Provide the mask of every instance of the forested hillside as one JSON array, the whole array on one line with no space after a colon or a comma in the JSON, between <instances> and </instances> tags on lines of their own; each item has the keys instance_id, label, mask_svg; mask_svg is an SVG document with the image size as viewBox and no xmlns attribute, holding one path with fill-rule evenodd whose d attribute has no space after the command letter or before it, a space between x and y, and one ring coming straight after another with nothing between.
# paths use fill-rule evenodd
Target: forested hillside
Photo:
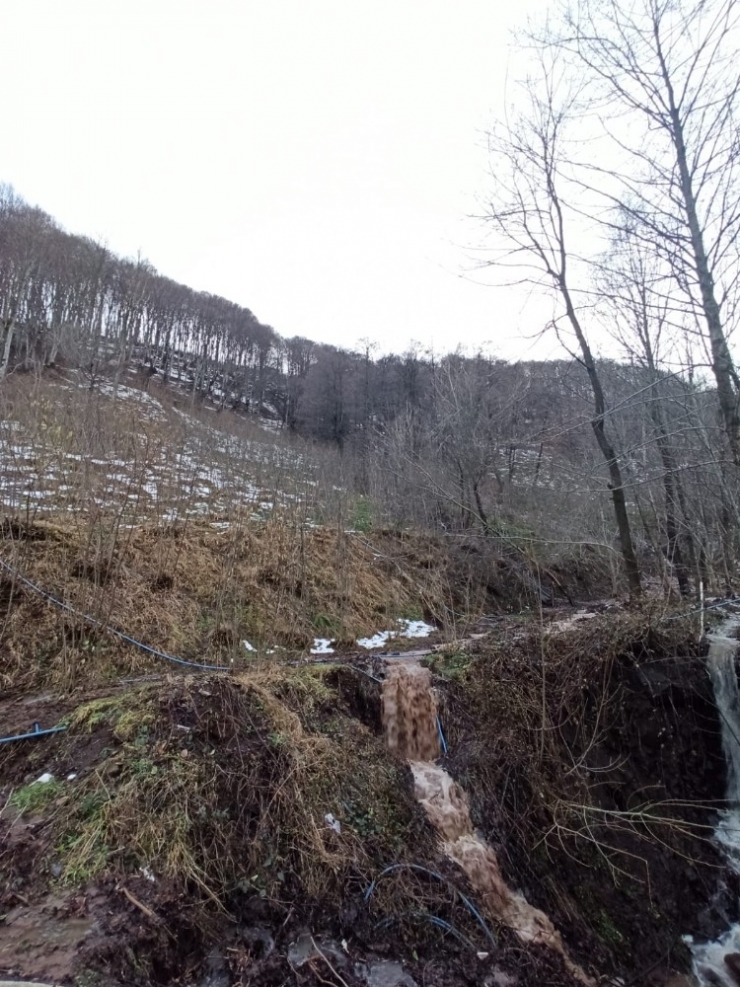
<instances>
[{"instance_id":1,"label":"forested hillside","mask_svg":"<svg viewBox=\"0 0 740 987\"><path fill-rule=\"evenodd\" d=\"M613 480L592 434L594 415L589 377L581 360L508 363L489 355L435 354L413 349L402 355L377 355L369 342L362 351L338 349L299 338L285 339L248 310L227 300L177 284L142 260L121 259L95 241L65 232L45 213L26 204L6 186L0 196L0 247L1 377L64 371L80 372L90 388L119 386L134 375L139 387L168 386L192 404L245 415L338 451L343 479L357 495L371 498L374 513L395 524L418 523L451 532L470 528L501 538L527 554L535 546L588 545L611 558L617 548L607 497ZM605 419L618 460L641 567L688 592L699 581L729 586L734 570L734 546L728 535L735 513L721 454L723 430L714 392L689 364L679 374L660 368L633 349L629 361L596 361L606 403Z\"/></svg>"}]
</instances>

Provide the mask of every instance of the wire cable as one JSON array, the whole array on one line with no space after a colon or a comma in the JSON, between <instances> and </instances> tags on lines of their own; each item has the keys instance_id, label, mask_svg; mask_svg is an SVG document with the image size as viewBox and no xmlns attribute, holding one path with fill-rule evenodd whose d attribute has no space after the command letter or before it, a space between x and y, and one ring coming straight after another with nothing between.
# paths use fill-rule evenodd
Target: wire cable
<instances>
[{"instance_id":1,"label":"wire cable","mask_svg":"<svg viewBox=\"0 0 740 987\"><path fill-rule=\"evenodd\" d=\"M153 656L181 666L211 671L232 671L233 667L229 665L219 665L199 663L183 659L158 650L138 640L91 615L83 613L44 590L2 559L0 559L0 567L10 573L13 578L30 589L48 602L69 613L131 645Z\"/></svg>"}]
</instances>

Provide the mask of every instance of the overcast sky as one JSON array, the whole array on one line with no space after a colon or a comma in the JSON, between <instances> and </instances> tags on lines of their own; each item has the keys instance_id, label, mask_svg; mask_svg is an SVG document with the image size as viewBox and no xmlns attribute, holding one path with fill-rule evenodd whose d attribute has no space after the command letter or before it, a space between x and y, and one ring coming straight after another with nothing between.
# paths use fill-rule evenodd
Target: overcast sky
<instances>
[{"instance_id":1,"label":"overcast sky","mask_svg":"<svg viewBox=\"0 0 740 987\"><path fill-rule=\"evenodd\" d=\"M0 144L0 177L71 230L102 238L117 253L142 254L167 276L244 304L283 335L300 335L349 347L368 336L384 350L404 350L413 340L438 351L487 343L502 356L547 356L549 344L520 341L540 327L544 310L516 291L481 286L467 247L481 234L467 219L486 186L484 132L504 105L511 28L546 3L537 0L259 0L1 0L0 81L4 95Z\"/></svg>"}]
</instances>

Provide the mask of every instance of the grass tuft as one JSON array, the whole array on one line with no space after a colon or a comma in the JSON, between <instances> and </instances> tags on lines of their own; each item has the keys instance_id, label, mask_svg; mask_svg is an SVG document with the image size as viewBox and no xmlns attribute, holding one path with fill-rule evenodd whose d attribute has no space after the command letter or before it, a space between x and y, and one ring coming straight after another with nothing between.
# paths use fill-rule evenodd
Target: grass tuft
<instances>
[{"instance_id":1,"label":"grass tuft","mask_svg":"<svg viewBox=\"0 0 740 987\"><path fill-rule=\"evenodd\" d=\"M45 782L36 781L15 790L10 796L9 805L17 810L23 815L32 815L43 814L48 807L63 793L64 787L61 783L55 780Z\"/></svg>"}]
</instances>

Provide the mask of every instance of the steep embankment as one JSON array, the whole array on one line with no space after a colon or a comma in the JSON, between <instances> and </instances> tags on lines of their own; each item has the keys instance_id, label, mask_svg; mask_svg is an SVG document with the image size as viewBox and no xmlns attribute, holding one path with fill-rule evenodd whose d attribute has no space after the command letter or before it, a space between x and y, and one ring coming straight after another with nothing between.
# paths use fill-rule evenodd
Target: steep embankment
<instances>
[{"instance_id":1,"label":"steep embankment","mask_svg":"<svg viewBox=\"0 0 740 987\"><path fill-rule=\"evenodd\" d=\"M301 521L279 512L264 521L236 514L227 522L184 520L123 526L115 516L52 515L35 520L7 519L0 525L0 646L3 650L0 683L6 691L69 689L162 670L161 660L105 629L111 628L161 651L192 662L248 668L256 657L304 655L318 638L333 641L335 651L357 651L356 639L393 626L398 619L428 618L449 637L458 637L482 612L517 607L532 599L534 575L523 561L497 554L496 545L474 539L436 539L421 532L357 531L304 525Z\"/></svg>"},{"instance_id":2,"label":"steep embankment","mask_svg":"<svg viewBox=\"0 0 740 987\"><path fill-rule=\"evenodd\" d=\"M719 720L700 648L687 622L667 622L657 613L602 616L560 633L526 632L480 643L473 654L435 658L434 668L447 682L442 692L450 749L447 766L470 794L474 823L498 851L506 878L551 918L574 953L592 971L617 973L642 983L669 970L688 970L691 956L681 937L688 933L711 939L726 922L725 908L734 908L734 886L716 898L723 863L711 840L715 806L724 798L724 765Z\"/></svg>"},{"instance_id":3,"label":"steep embankment","mask_svg":"<svg viewBox=\"0 0 740 987\"><path fill-rule=\"evenodd\" d=\"M68 727L64 733L0 748L0 873L5 921L0 927L3 971L104 983L337 984L368 987L383 961L403 962L390 982L433 985L574 985L559 953L547 944L525 943L450 858L415 795L413 775L382 733L380 663L359 668L262 666L237 675L185 675L103 689L94 696L54 695L2 704L3 721L14 730L39 713ZM637 984L666 983L667 971L688 969L681 934L714 935L722 924L715 901L719 860L711 842L711 800L722 798L724 769L716 710L691 626L643 613L603 615L563 631L508 626L464 651L449 651L432 658L432 675L448 751L441 764L467 794L475 838L487 841L507 886L560 930L567 954L592 977L611 972Z\"/></svg>"},{"instance_id":4,"label":"steep embankment","mask_svg":"<svg viewBox=\"0 0 740 987\"><path fill-rule=\"evenodd\" d=\"M143 685L80 704L68 703L65 734L0 750L3 804L0 868L4 922L0 927L0 969L29 976L102 983L168 984L179 978L206 983L210 965L224 984L373 984L372 971L386 959L406 962L405 979L390 982L464 987L494 975L516 977L516 984L571 984L557 958L535 948L523 955L503 933L495 940L461 893L466 879L437 850L434 831L414 799L409 771L389 753L383 736L362 724L355 714L368 711L359 694L373 680L350 671L317 668L267 671L246 676L183 678Z\"/></svg>"}]
</instances>

